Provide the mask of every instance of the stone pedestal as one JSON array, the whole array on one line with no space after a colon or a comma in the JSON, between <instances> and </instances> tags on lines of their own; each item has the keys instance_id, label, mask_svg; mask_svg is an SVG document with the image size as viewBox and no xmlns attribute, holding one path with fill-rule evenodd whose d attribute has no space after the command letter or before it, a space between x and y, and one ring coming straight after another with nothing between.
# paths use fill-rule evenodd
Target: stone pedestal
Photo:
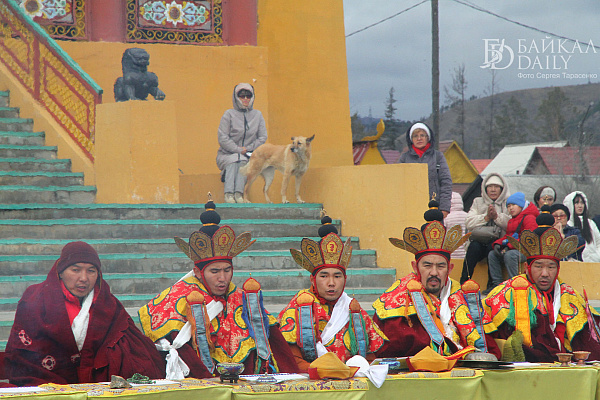
<instances>
[{"instance_id":1,"label":"stone pedestal","mask_svg":"<svg viewBox=\"0 0 600 400\"><path fill-rule=\"evenodd\" d=\"M176 115L175 103L168 101L137 101L101 104L97 108L96 139L96 158L95 163L97 194L97 203L179 203L179 181Z\"/></svg>"}]
</instances>

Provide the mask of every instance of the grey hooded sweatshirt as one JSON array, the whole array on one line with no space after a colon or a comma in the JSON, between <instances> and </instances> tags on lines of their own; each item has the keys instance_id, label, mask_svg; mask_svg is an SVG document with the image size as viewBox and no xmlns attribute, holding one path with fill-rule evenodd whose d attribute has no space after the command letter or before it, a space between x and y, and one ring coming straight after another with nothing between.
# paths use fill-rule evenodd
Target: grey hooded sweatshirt
<instances>
[{"instance_id":1,"label":"grey hooded sweatshirt","mask_svg":"<svg viewBox=\"0 0 600 400\"><path fill-rule=\"evenodd\" d=\"M248 160L247 156L240 154L242 147L246 148L248 152L252 152L259 146L265 143L267 139L267 133L265 121L260 111L253 109L254 98L255 99L253 86L246 83L241 83L235 86L233 93L233 108L226 111L221 119L218 131L218 140L220 147L218 151L216 161L219 169L224 170L227 165L235 162ZM239 91L244 89L249 90L253 95L250 101L248 108L244 108L238 96Z\"/></svg>"}]
</instances>

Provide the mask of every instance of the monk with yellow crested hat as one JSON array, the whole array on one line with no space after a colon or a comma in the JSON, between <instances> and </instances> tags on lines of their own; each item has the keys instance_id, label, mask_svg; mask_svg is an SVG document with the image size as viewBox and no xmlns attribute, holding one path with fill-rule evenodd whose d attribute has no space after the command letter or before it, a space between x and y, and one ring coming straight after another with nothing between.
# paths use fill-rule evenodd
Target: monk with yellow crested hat
<instances>
[{"instance_id":1,"label":"monk with yellow crested hat","mask_svg":"<svg viewBox=\"0 0 600 400\"><path fill-rule=\"evenodd\" d=\"M470 279L462 285L448 277L454 265L450 261L451 253L468 239L469 234L463 236L462 229L459 225L446 229L442 223L443 215L438 209L438 204L433 199L429 204L430 209L425 213L426 223L420 229L411 227L405 228L403 239L389 238L392 244L415 255L415 261L412 262L413 272L398 280L374 302L375 313L374 321L390 339L377 354L380 357L413 356L426 347L430 347L441 355L449 355L467 346L473 346L484 352L492 353L499 358L500 352L495 342L489 334L495 329L489 317L482 312L480 292L478 284Z\"/></svg>"},{"instance_id":2,"label":"monk with yellow crested hat","mask_svg":"<svg viewBox=\"0 0 600 400\"><path fill-rule=\"evenodd\" d=\"M220 216L215 210L215 204L211 200L205 204L206 211L201 214L202 226L199 231L193 232L188 242L176 237L175 241L180 248L194 263L194 269L171 287L166 289L139 310L140 321L145 334L153 340L159 350L167 352L167 379L182 379L187 376L198 378L210 377L217 373L217 364L225 362L244 363L244 374L284 372L297 372L297 367L292 354L279 329L277 319L264 309L260 284L255 279L249 278L240 289L231 282L233 275L233 258L246 249L254 242L248 231L236 236L232 228L228 226L219 226Z\"/></svg>"},{"instance_id":3,"label":"monk with yellow crested hat","mask_svg":"<svg viewBox=\"0 0 600 400\"><path fill-rule=\"evenodd\" d=\"M578 236L569 236L564 239L559 231L552 227L554 220L548 206L543 206L542 211L536 220L538 228L533 231L524 231L519 240L510 237L511 244L527 257L527 270L525 274L515 276L494 288L484 300L484 308L491 316L498 329L493 335L498 338L518 342L518 347L513 343L510 347L524 350L514 352L512 361L551 362L558 360L555 354L579 350L591 352L589 360L600 360L600 330L598 326L600 315L595 309L589 306L588 301L567 284L559 279L560 260L578 251Z\"/></svg>"},{"instance_id":4,"label":"monk with yellow crested hat","mask_svg":"<svg viewBox=\"0 0 600 400\"><path fill-rule=\"evenodd\" d=\"M302 239L301 250L291 249L292 256L299 265L310 272L311 287L298 292L280 314L281 332L291 348L301 372L307 372L310 364L317 358L330 352L334 354L343 362L356 355L360 355L371 361L375 358L374 354L383 344L386 338L356 300L348 296L344 290L347 278L346 271L351 258L352 248L349 239L343 244L330 217L326 216L321 219L322 226L318 229L321 239L318 243L308 238Z\"/></svg>"}]
</instances>

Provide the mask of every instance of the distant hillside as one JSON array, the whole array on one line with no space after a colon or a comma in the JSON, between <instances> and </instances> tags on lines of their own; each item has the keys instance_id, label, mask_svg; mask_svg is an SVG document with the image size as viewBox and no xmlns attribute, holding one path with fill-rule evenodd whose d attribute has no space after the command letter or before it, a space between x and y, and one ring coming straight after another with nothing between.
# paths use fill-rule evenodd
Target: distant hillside
<instances>
[{"instance_id":1,"label":"distant hillside","mask_svg":"<svg viewBox=\"0 0 600 400\"><path fill-rule=\"evenodd\" d=\"M578 130L577 125L591 102L595 102L585 122L584 129L588 137L592 137L591 144L600 145L600 83L569 86L560 86L561 90L566 96L575 110L565 114L566 118L565 127L566 135L563 139L576 139ZM472 100L465 103L465 123L466 129L464 150L470 158L489 158L488 151L487 138L489 138L490 124L490 112L491 96ZM509 101L513 95L527 112L527 119L534 129L525 130L520 138L520 143L544 140L546 139L534 131L542 125L537 118L539 105L555 87L521 90L509 92L503 92L496 95L494 101L495 114L500 113L503 104ZM442 113L440 117L440 140L459 139L453 136L450 132L456 125L457 114L454 108ZM502 147L493 149L491 157L495 156ZM426 122L431 123L430 119Z\"/></svg>"}]
</instances>

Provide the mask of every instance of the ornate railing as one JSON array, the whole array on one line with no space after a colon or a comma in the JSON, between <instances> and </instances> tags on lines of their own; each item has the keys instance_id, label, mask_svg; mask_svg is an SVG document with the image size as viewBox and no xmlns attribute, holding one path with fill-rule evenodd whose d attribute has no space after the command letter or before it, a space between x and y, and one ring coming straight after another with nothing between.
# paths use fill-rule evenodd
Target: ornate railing
<instances>
[{"instance_id":1,"label":"ornate railing","mask_svg":"<svg viewBox=\"0 0 600 400\"><path fill-rule=\"evenodd\" d=\"M90 159L94 161L94 149L96 105L101 103L102 90L59 45L12 0L1 0L0 5L0 60L12 74L53 117L68 133L82 149Z\"/></svg>"}]
</instances>

